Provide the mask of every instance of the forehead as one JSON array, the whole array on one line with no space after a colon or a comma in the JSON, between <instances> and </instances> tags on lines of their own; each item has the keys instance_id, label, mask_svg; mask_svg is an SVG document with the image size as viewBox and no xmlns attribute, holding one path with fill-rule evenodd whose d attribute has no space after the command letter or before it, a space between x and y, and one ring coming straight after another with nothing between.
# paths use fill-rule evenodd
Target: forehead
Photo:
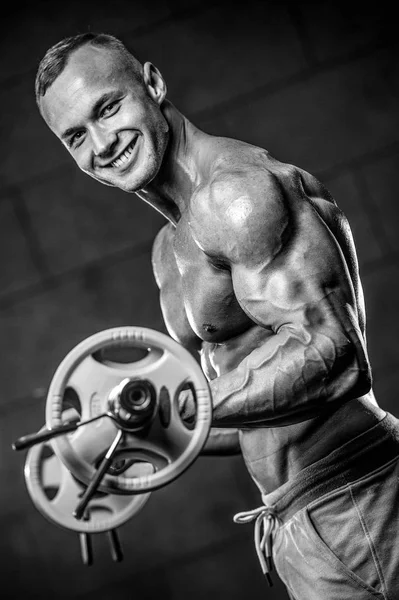
<instances>
[{"instance_id":1,"label":"forehead","mask_svg":"<svg viewBox=\"0 0 399 600\"><path fill-rule=\"evenodd\" d=\"M87 45L77 50L70 56L66 66L62 72L48 89L41 101L41 110L46 121L52 130L56 133L62 130L65 125L66 120L82 118L90 109L92 103L97 97L105 92L128 87L133 84L133 80L121 58L119 53L113 49L101 48Z\"/></svg>"}]
</instances>

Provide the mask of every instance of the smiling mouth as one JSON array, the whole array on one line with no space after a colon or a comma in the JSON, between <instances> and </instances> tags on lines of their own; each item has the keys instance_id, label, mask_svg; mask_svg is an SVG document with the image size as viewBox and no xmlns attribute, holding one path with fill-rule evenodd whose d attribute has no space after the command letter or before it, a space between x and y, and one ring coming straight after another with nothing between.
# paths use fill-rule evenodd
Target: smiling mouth
<instances>
[{"instance_id":1,"label":"smiling mouth","mask_svg":"<svg viewBox=\"0 0 399 600\"><path fill-rule=\"evenodd\" d=\"M136 144L137 138L135 138L129 145L115 160L111 162L109 166L116 168L120 167L128 162L132 155Z\"/></svg>"}]
</instances>

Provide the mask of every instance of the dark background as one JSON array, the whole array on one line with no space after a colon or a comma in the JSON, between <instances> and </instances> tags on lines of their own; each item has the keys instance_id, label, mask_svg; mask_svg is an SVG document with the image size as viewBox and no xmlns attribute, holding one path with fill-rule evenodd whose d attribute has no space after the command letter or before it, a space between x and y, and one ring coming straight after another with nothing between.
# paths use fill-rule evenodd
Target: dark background
<instances>
[{"instance_id":1,"label":"dark background","mask_svg":"<svg viewBox=\"0 0 399 600\"><path fill-rule=\"evenodd\" d=\"M80 562L77 536L51 525L35 509L26 492L23 475L24 453L12 453L11 442L18 436L43 426L46 389L57 366L73 345L101 329L128 324L164 330L150 264L151 241L165 220L136 197L101 185L79 172L67 153L41 119L36 108L33 89L36 68L46 49L63 37L90 30L118 35L142 61L154 61L168 82L170 100L197 125L210 133L234 137L266 147L275 157L312 172L326 184L350 219L358 251L368 316L368 338L377 397L383 407L398 415L399 354L397 350L399 290L398 279L397 192L399 97L396 19L384 3L316 2L292 3L247 0L241 3L205 0L100 0L85 2L73 0L62 3L39 1L2 7L0 53L1 158L0 163L0 324L1 340L0 453L0 594L3 599L17 598L122 600L133 599L285 599L281 585L269 591L261 575L252 541L252 527L232 524L233 513L258 506L258 494L239 457L221 459L201 458L177 481L152 495L144 510L120 530L126 561L113 564L104 536L94 538L95 564L87 569Z\"/></svg>"}]
</instances>

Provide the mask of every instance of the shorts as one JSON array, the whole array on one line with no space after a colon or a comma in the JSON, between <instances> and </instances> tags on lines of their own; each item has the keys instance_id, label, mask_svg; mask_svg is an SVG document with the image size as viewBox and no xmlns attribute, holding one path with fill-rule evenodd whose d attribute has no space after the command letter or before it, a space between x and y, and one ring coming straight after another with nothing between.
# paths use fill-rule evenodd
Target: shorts
<instances>
[{"instance_id":1,"label":"shorts","mask_svg":"<svg viewBox=\"0 0 399 600\"><path fill-rule=\"evenodd\" d=\"M302 471L292 480L263 498L264 503L278 524L273 531L272 540L273 563L293 600L399 600L399 421L389 413L378 424Z\"/></svg>"}]
</instances>

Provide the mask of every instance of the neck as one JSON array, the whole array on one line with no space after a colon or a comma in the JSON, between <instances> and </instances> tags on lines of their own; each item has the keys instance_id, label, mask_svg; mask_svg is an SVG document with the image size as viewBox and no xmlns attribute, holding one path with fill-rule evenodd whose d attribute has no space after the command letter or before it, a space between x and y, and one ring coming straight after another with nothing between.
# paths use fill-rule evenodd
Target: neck
<instances>
[{"instance_id":1,"label":"neck","mask_svg":"<svg viewBox=\"0 0 399 600\"><path fill-rule=\"evenodd\" d=\"M138 196L147 202L164 215L173 225L177 223L187 208L193 192L200 180L200 154L201 142L207 135L199 130L191 123L169 102L165 101L162 110L169 127L169 139L161 167L156 176L145 188L136 192Z\"/></svg>"}]
</instances>

